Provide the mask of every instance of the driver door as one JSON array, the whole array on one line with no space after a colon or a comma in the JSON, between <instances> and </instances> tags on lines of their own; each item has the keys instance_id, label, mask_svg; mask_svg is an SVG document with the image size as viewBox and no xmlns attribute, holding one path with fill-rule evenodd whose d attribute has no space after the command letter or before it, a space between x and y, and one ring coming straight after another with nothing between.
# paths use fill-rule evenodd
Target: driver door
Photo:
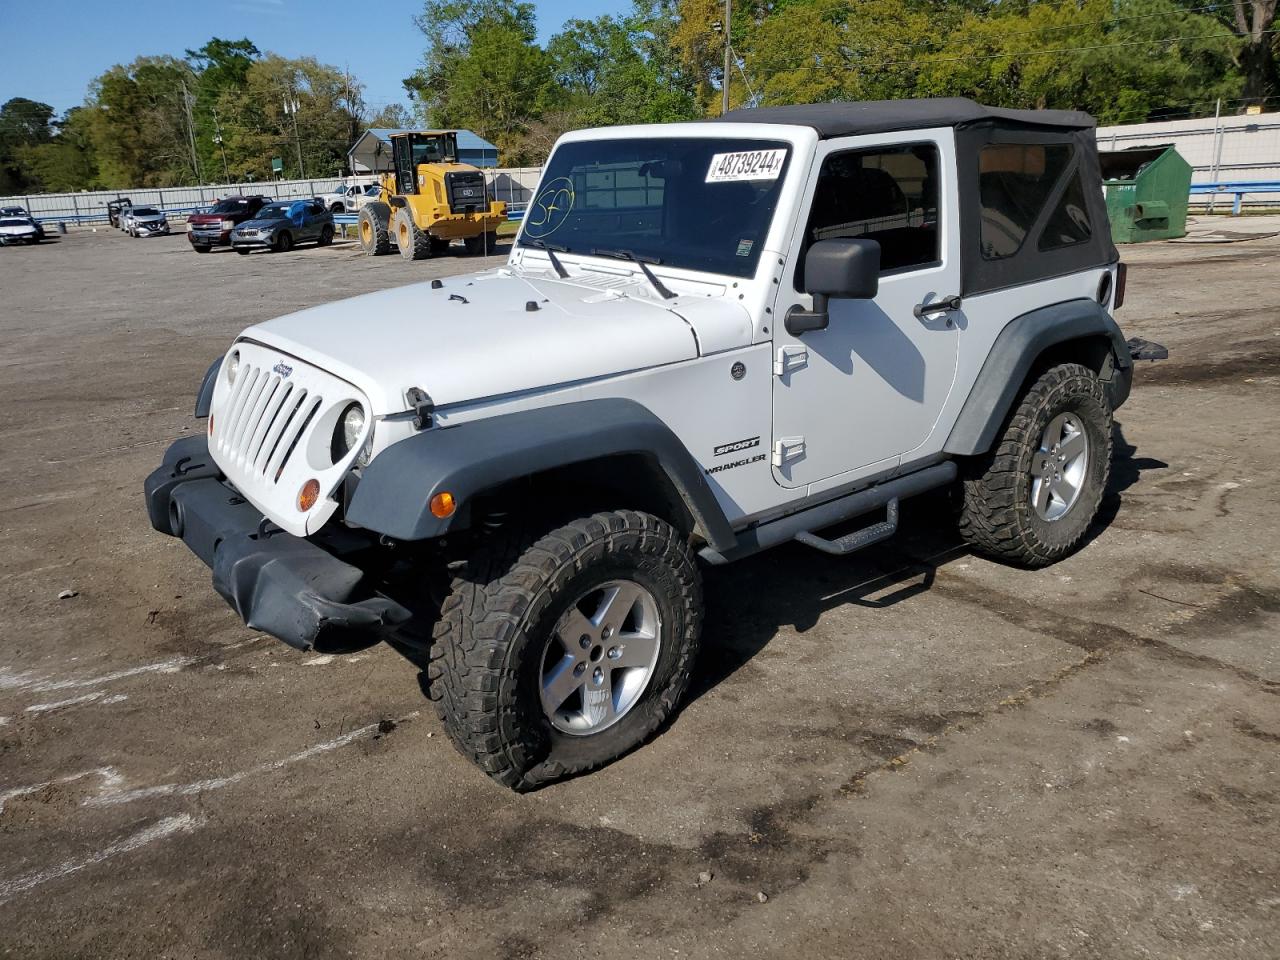
<instances>
[{"instance_id":1,"label":"driver door","mask_svg":"<svg viewBox=\"0 0 1280 960\"><path fill-rule=\"evenodd\" d=\"M964 321L962 311L946 310L917 317L913 309L960 293L960 280L954 135L950 128L906 135L899 133L826 140L819 145L774 311L774 443L772 458L776 482L790 488L811 485L811 494L889 470L928 442L953 384ZM813 298L804 292L803 259L812 242L839 237L871 239L881 244L881 266L878 294L873 300L830 299L828 328L792 336L781 321L794 306L811 310Z\"/></svg>"}]
</instances>

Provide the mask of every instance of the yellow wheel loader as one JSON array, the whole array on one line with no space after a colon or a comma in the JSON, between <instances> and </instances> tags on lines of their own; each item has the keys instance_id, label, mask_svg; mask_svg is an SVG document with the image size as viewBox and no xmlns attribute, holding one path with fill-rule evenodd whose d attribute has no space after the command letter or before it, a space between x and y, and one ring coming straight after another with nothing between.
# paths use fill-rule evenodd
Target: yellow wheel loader
<instances>
[{"instance_id":1,"label":"yellow wheel loader","mask_svg":"<svg viewBox=\"0 0 1280 960\"><path fill-rule=\"evenodd\" d=\"M445 251L452 240L463 239L468 254L484 254L494 250L497 228L506 218L506 203L490 200L483 173L475 167L458 162L457 136L454 131L416 131L391 135L392 171L382 174L380 196L362 208L359 215L359 236L362 247L370 256L389 253L394 243L404 259L420 260Z\"/></svg>"}]
</instances>

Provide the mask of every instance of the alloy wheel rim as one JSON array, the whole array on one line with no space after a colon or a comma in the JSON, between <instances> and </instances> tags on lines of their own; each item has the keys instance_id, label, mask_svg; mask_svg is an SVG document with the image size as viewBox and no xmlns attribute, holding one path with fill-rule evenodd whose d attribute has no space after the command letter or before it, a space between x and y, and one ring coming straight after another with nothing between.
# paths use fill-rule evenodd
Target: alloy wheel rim
<instances>
[{"instance_id":1,"label":"alloy wheel rim","mask_svg":"<svg viewBox=\"0 0 1280 960\"><path fill-rule=\"evenodd\" d=\"M1078 500L1085 483L1089 462L1089 441L1083 423L1078 415L1069 412L1060 414L1052 419L1043 431L1038 449L1032 454L1030 500L1038 516L1048 522L1056 521L1068 513Z\"/></svg>"},{"instance_id":2,"label":"alloy wheel rim","mask_svg":"<svg viewBox=\"0 0 1280 960\"><path fill-rule=\"evenodd\" d=\"M540 667L540 697L545 716L558 731L583 736L599 733L623 718L641 699L652 677L661 648L661 620L656 600L650 590L631 580L613 580L587 591L575 600L557 622L543 650Z\"/></svg>"}]
</instances>

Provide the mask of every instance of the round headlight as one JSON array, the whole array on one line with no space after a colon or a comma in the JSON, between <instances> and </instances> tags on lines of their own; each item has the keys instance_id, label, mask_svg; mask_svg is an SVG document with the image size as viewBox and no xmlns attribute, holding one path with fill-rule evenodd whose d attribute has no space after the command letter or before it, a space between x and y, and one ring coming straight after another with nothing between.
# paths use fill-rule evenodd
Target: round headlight
<instances>
[{"instance_id":1,"label":"round headlight","mask_svg":"<svg viewBox=\"0 0 1280 960\"><path fill-rule=\"evenodd\" d=\"M231 353L227 358L225 362L226 373L228 382L234 384L240 367L240 355L237 349Z\"/></svg>"},{"instance_id":2,"label":"round headlight","mask_svg":"<svg viewBox=\"0 0 1280 960\"><path fill-rule=\"evenodd\" d=\"M335 427L332 448L333 459L335 463L345 457L359 442L366 426L366 414L360 404L353 402L344 409Z\"/></svg>"}]
</instances>

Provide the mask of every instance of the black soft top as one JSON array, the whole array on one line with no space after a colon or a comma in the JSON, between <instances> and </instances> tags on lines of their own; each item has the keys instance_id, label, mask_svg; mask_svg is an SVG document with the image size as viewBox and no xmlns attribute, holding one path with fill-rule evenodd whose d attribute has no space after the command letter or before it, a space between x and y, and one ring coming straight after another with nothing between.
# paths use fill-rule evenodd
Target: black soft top
<instances>
[{"instance_id":1,"label":"black soft top","mask_svg":"<svg viewBox=\"0 0 1280 960\"><path fill-rule=\"evenodd\" d=\"M1092 130L1097 122L1089 114L1077 111L1008 109L985 106L966 98L930 98L876 101L839 102L733 110L713 120L728 122L750 122L811 127L823 139L836 137L939 127L959 127L992 121L1003 127L1042 128L1050 127L1072 130Z\"/></svg>"}]
</instances>

